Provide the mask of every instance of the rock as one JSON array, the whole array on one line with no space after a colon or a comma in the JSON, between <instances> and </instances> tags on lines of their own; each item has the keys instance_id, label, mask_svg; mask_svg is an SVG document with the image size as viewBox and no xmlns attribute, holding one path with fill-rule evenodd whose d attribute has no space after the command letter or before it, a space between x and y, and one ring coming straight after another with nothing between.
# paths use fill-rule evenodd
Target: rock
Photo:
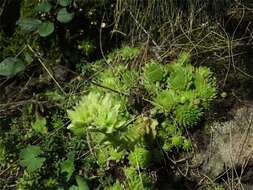
<instances>
[{"instance_id":1,"label":"rock","mask_svg":"<svg viewBox=\"0 0 253 190\"><path fill-rule=\"evenodd\" d=\"M250 105L242 107L236 110L235 111L233 120L218 123L216 122L207 127L210 133L210 141L204 145L198 153L193 157L192 163L201 165L199 168L200 173L202 173L212 179L214 179L223 174L226 173L227 169L239 169L241 172L241 168L245 167L243 175L246 175L248 177L249 174L246 166L249 166L249 162L253 162L253 102ZM253 182L253 175L251 171L250 178ZM199 139L194 139L197 141Z\"/></svg>"}]
</instances>

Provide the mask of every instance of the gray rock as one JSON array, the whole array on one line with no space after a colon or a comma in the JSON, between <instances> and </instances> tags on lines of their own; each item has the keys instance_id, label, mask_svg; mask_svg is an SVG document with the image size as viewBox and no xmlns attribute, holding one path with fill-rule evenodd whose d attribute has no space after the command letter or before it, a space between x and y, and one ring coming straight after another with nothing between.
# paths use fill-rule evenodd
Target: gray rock
<instances>
[{"instance_id":1,"label":"gray rock","mask_svg":"<svg viewBox=\"0 0 253 190\"><path fill-rule=\"evenodd\" d=\"M216 122L208 126L210 133L210 142L206 145L195 155L193 159L193 163L201 165L199 168L202 173L212 179L214 179L223 174L229 169L233 169L246 167L248 163L253 161L253 104L242 107L236 110L235 109L234 117L232 120L225 122L218 123Z\"/></svg>"}]
</instances>

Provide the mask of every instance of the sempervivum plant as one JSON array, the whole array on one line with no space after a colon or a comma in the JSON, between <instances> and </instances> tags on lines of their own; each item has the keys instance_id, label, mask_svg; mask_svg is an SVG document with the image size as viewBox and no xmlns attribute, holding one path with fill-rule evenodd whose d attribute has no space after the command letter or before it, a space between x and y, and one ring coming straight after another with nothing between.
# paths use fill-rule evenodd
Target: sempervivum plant
<instances>
[{"instance_id":1,"label":"sempervivum plant","mask_svg":"<svg viewBox=\"0 0 253 190\"><path fill-rule=\"evenodd\" d=\"M190 127L196 125L199 121L203 113L204 109L208 108L208 107L216 95L216 86L214 77L212 76L212 72L206 67L202 67L196 68L191 65L189 60L189 56L187 53L183 53L176 62L168 65L164 65L157 62L152 61L146 64L144 68L143 77L143 83L147 90L149 91L153 98L154 109L168 116L178 125L184 127Z\"/></svg>"},{"instance_id":2,"label":"sempervivum plant","mask_svg":"<svg viewBox=\"0 0 253 190\"><path fill-rule=\"evenodd\" d=\"M124 105L121 100L115 97L108 93L104 94L92 92L85 96L84 96L77 106L73 110L69 110L68 113L71 123L68 127L71 130L75 133L82 133L88 130L100 132L105 134L109 134L117 131L121 129L128 120L127 112L126 111Z\"/></svg>"},{"instance_id":3,"label":"sempervivum plant","mask_svg":"<svg viewBox=\"0 0 253 190\"><path fill-rule=\"evenodd\" d=\"M201 108L200 108L196 106L184 105L181 105L177 106L174 112L174 118L178 125L185 127L190 127L196 125L198 122L203 113Z\"/></svg>"}]
</instances>

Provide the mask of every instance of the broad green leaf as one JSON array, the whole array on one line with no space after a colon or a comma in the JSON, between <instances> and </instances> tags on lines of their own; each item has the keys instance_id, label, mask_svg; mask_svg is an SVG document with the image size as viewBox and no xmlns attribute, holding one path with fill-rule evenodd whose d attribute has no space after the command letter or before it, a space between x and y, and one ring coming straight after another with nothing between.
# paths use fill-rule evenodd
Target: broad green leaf
<instances>
[{"instance_id":1,"label":"broad green leaf","mask_svg":"<svg viewBox=\"0 0 253 190\"><path fill-rule=\"evenodd\" d=\"M69 13L66 8L62 8L62 10L61 8L57 14L57 20L62 23L66 23L70 22L73 18L74 17L74 13Z\"/></svg>"},{"instance_id":2,"label":"broad green leaf","mask_svg":"<svg viewBox=\"0 0 253 190\"><path fill-rule=\"evenodd\" d=\"M68 182L71 177L75 169L74 166L74 154L70 154L67 160L63 161L60 166L61 170L61 173L66 174L66 178Z\"/></svg>"},{"instance_id":3,"label":"broad green leaf","mask_svg":"<svg viewBox=\"0 0 253 190\"><path fill-rule=\"evenodd\" d=\"M58 2L61 6L65 7L71 4L71 0L58 0Z\"/></svg>"},{"instance_id":4,"label":"broad green leaf","mask_svg":"<svg viewBox=\"0 0 253 190\"><path fill-rule=\"evenodd\" d=\"M44 22L40 24L38 28L38 32L41 37L46 37L53 33L54 31L54 24L51 22Z\"/></svg>"},{"instance_id":5,"label":"broad green leaf","mask_svg":"<svg viewBox=\"0 0 253 190\"><path fill-rule=\"evenodd\" d=\"M46 13L50 11L52 9L52 5L48 2L43 2L39 4L38 4L36 8L36 9L38 12L42 12Z\"/></svg>"},{"instance_id":6,"label":"broad green leaf","mask_svg":"<svg viewBox=\"0 0 253 190\"><path fill-rule=\"evenodd\" d=\"M26 19L22 19L17 21L17 26L18 24L21 28L21 29L29 32L36 31L41 23L42 23L41 20L33 18L24 18Z\"/></svg>"},{"instance_id":7,"label":"broad green leaf","mask_svg":"<svg viewBox=\"0 0 253 190\"><path fill-rule=\"evenodd\" d=\"M33 129L38 133L43 134L47 134L48 130L47 132L46 121L47 120L43 117L38 117L40 116L36 117L36 121L31 123Z\"/></svg>"},{"instance_id":8,"label":"broad green leaf","mask_svg":"<svg viewBox=\"0 0 253 190\"><path fill-rule=\"evenodd\" d=\"M5 76L13 76L20 72L24 71L25 69L25 65L22 60L19 59L14 57L9 57L5 59L0 63L0 75Z\"/></svg>"},{"instance_id":9,"label":"broad green leaf","mask_svg":"<svg viewBox=\"0 0 253 190\"><path fill-rule=\"evenodd\" d=\"M44 157L40 157L40 153L41 154L43 153L40 147L39 146L35 146L29 145L24 149L22 149L20 155L20 160L21 158L20 164L25 167L29 171L27 172L32 172L36 170L41 168L43 164L46 159Z\"/></svg>"}]
</instances>

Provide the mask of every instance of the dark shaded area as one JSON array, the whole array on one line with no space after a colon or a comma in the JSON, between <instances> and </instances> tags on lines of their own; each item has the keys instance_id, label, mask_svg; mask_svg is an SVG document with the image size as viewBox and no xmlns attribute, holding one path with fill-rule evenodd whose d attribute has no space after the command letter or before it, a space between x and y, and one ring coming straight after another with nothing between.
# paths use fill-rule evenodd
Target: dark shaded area
<instances>
[{"instance_id":1,"label":"dark shaded area","mask_svg":"<svg viewBox=\"0 0 253 190\"><path fill-rule=\"evenodd\" d=\"M110 0L102 3L98 3L97 1L88 1L77 3L71 6L69 11L74 12L75 16L73 20L69 23L61 23L54 19L55 29L55 34L46 39L41 39L40 43L45 52L46 51L53 48L57 45L62 53L62 61L64 65L73 70L75 70L75 65L79 63L83 58L87 62L91 62L98 59L102 58L101 49L101 45L104 52L107 52L111 49L116 46L116 38L112 38L111 32L113 28L113 8L114 2ZM85 40L90 41L94 45L94 49L90 53L86 55L78 49L78 42ZM106 23L106 27L102 29L99 28L102 22ZM54 12L52 12L50 17L55 17ZM94 11L90 17L89 13L91 10ZM55 44L54 44L55 40L57 44Z\"/></svg>"},{"instance_id":2,"label":"dark shaded area","mask_svg":"<svg viewBox=\"0 0 253 190\"><path fill-rule=\"evenodd\" d=\"M178 175L171 175L173 174L171 170L170 171L160 170L162 171L158 171L157 175L158 179L156 188L160 190L194 190L197 185L197 183L193 182L182 176Z\"/></svg>"},{"instance_id":3,"label":"dark shaded area","mask_svg":"<svg viewBox=\"0 0 253 190\"><path fill-rule=\"evenodd\" d=\"M0 4L2 4L2 7L3 11L1 15L0 16L0 29L2 29L7 36L11 36L14 33L16 25L16 21L19 19L20 13L19 9L20 11L21 0L1 0Z\"/></svg>"}]
</instances>

